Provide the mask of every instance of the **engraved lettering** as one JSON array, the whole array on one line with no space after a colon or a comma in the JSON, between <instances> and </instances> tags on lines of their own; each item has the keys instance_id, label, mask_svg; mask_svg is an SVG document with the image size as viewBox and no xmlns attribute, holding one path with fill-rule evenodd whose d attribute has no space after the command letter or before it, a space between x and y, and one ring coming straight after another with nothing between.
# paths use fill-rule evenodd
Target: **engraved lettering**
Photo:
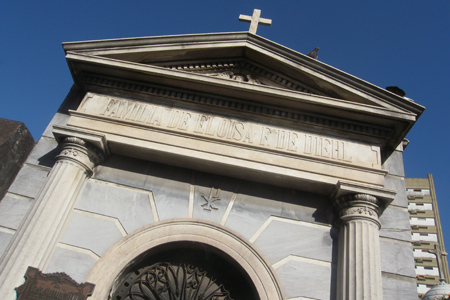
<instances>
[{"instance_id":1,"label":"engraved lettering","mask_svg":"<svg viewBox=\"0 0 450 300\"><path fill-rule=\"evenodd\" d=\"M297 151L297 139L299 138L297 133L293 132L289 132L288 144L287 149L291 151Z\"/></svg>"},{"instance_id":2,"label":"engraved lettering","mask_svg":"<svg viewBox=\"0 0 450 300\"><path fill-rule=\"evenodd\" d=\"M215 118L216 117L208 116L208 123L205 134L208 135L214 135L214 133L211 128L214 120Z\"/></svg>"},{"instance_id":3,"label":"engraved lettering","mask_svg":"<svg viewBox=\"0 0 450 300\"><path fill-rule=\"evenodd\" d=\"M81 113L97 114L106 117L132 121L149 126L164 126L171 130L206 136L213 139L224 139L244 144L255 144L255 146L295 153L305 156L311 156L348 163L352 163L375 167L379 167L379 147L362 144L294 130L288 130L276 125L270 126L228 118L197 113L189 110L169 108L165 106L156 104L149 104L138 101L131 101L126 99L110 98L102 96L91 95L85 97L82 108L77 109ZM101 104L101 110L97 110L98 104Z\"/></svg>"},{"instance_id":4,"label":"engraved lettering","mask_svg":"<svg viewBox=\"0 0 450 300\"><path fill-rule=\"evenodd\" d=\"M227 135L227 139L231 139L234 132L235 121L228 120L229 123Z\"/></svg>"},{"instance_id":5,"label":"engraved lettering","mask_svg":"<svg viewBox=\"0 0 450 300\"><path fill-rule=\"evenodd\" d=\"M333 147L332 154L331 158L333 159L340 160L340 156L339 143L340 145L339 141L333 141L332 143Z\"/></svg>"},{"instance_id":6,"label":"engraved lettering","mask_svg":"<svg viewBox=\"0 0 450 300\"><path fill-rule=\"evenodd\" d=\"M252 143L253 143L253 129L251 124L249 124L245 135L243 141L243 142Z\"/></svg>"},{"instance_id":7,"label":"engraved lettering","mask_svg":"<svg viewBox=\"0 0 450 300\"><path fill-rule=\"evenodd\" d=\"M283 130L277 130L277 143L276 148L283 149L285 148L286 132Z\"/></svg>"},{"instance_id":8,"label":"engraved lettering","mask_svg":"<svg viewBox=\"0 0 450 300\"><path fill-rule=\"evenodd\" d=\"M156 110L157 109L153 106L147 106L146 109L147 107L145 115L146 116L145 119L145 123L147 123L151 124L151 120L152 120Z\"/></svg>"},{"instance_id":9,"label":"engraved lettering","mask_svg":"<svg viewBox=\"0 0 450 300\"><path fill-rule=\"evenodd\" d=\"M110 99L110 100L105 109L102 113L99 114L104 115L110 116L113 112L115 107L116 107L116 102L118 102L114 99Z\"/></svg>"},{"instance_id":10,"label":"engraved lettering","mask_svg":"<svg viewBox=\"0 0 450 300\"><path fill-rule=\"evenodd\" d=\"M313 154L312 149L313 149L312 144L312 136L305 135L305 142L304 153L307 154Z\"/></svg>"},{"instance_id":11,"label":"engraved lettering","mask_svg":"<svg viewBox=\"0 0 450 300\"><path fill-rule=\"evenodd\" d=\"M167 126L169 128L175 128L177 127L182 113L178 110L172 110L172 112L170 116L169 122Z\"/></svg>"},{"instance_id":12,"label":"engraved lettering","mask_svg":"<svg viewBox=\"0 0 450 300\"><path fill-rule=\"evenodd\" d=\"M331 157L331 147L332 143L330 139L325 138L325 139L322 140L322 150L321 152L323 157L327 157L327 158Z\"/></svg>"},{"instance_id":13,"label":"engraved lettering","mask_svg":"<svg viewBox=\"0 0 450 300\"><path fill-rule=\"evenodd\" d=\"M342 145L343 143L343 160L347 162L352 162L352 157L353 156L349 155L348 150L346 153L345 149L346 147L345 148L346 143L343 142Z\"/></svg>"},{"instance_id":14,"label":"engraved lettering","mask_svg":"<svg viewBox=\"0 0 450 300\"><path fill-rule=\"evenodd\" d=\"M262 129L260 143L261 146L267 146L268 139L270 134L271 134L271 129L267 127L263 126L262 125Z\"/></svg>"},{"instance_id":15,"label":"engraved lettering","mask_svg":"<svg viewBox=\"0 0 450 300\"><path fill-rule=\"evenodd\" d=\"M185 130L185 132L188 128L188 122L191 117L191 114L187 112L183 112L182 117L181 115L179 126L178 124L178 129L181 130Z\"/></svg>"},{"instance_id":16,"label":"engraved lettering","mask_svg":"<svg viewBox=\"0 0 450 300\"><path fill-rule=\"evenodd\" d=\"M154 111L151 119L149 123L153 125L161 126L161 124L163 109L161 107L157 107Z\"/></svg>"},{"instance_id":17,"label":"engraved lettering","mask_svg":"<svg viewBox=\"0 0 450 300\"><path fill-rule=\"evenodd\" d=\"M244 129L245 128L243 123L241 122L235 122L234 127L234 129L232 137L234 140L239 141L243 138L243 136L242 132Z\"/></svg>"},{"instance_id":18,"label":"engraved lettering","mask_svg":"<svg viewBox=\"0 0 450 300\"><path fill-rule=\"evenodd\" d=\"M219 123L216 134L218 137L223 138L226 136L229 125L227 120L226 119L222 119Z\"/></svg>"},{"instance_id":19,"label":"engraved lettering","mask_svg":"<svg viewBox=\"0 0 450 300\"><path fill-rule=\"evenodd\" d=\"M199 133L203 134L205 130L204 125L204 123L208 121L209 120L209 116L201 115L200 116L194 130L195 133Z\"/></svg>"}]
</instances>

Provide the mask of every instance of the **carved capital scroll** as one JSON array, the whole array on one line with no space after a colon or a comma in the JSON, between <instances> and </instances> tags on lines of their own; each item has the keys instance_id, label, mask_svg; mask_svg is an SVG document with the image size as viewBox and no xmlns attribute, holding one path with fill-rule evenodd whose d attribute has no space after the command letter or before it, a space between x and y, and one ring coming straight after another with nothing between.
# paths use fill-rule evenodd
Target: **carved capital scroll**
<instances>
[{"instance_id":1,"label":"carved capital scroll","mask_svg":"<svg viewBox=\"0 0 450 300\"><path fill-rule=\"evenodd\" d=\"M334 206L338 211L340 218L342 222L346 223L353 220L363 220L370 221L376 224L380 228L380 223L378 219L381 212L380 205L381 207L381 202L375 197L371 195L358 193L356 194L348 194L337 197L334 202Z\"/></svg>"},{"instance_id":2,"label":"carved capital scroll","mask_svg":"<svg viewBox=\"0 0 450 300\"><path fill-rule=\"evenodd\" d=\"M60 154L56 156L56 161L63 160L69 160L78 164L84 168L90 177L93 173L93 170L95 166L102 162L105 158L101 150L87 142L79 138L75 137L66 137L61 141L60 146L61 150Z\"/></svg>"}]
</instances>

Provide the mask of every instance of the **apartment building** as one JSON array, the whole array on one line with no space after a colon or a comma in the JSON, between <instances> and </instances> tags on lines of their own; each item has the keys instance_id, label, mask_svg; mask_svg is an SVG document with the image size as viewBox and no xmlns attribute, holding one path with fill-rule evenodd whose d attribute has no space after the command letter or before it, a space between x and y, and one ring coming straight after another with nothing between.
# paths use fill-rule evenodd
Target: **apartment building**
<instances>
[{"instance_id":1,"label":"apartment building","mask_svg":"<svg viewBox=\"0 0 450 300\"><path fill-rule=\"evenodd\" d=\"M417 279L417 288L420 298L433 286L444 280L448 283L449 277L449 272L438 207L435 189L432 174L428 174L428 178L406 178L406 184L411 227L412 235L412 244L414 249L415 267Z\"/></svg>"}]
</instances>

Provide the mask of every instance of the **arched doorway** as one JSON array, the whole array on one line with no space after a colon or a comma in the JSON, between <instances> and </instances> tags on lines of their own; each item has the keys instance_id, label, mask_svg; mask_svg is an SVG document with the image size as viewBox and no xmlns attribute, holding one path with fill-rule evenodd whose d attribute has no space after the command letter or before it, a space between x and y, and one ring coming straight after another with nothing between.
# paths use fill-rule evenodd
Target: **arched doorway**
<instances>
[{"instance_id":1,"label":"arched doorway","mask_svg":"<svg viewBox=\"0 0 450 300\"><path fill-rule=\"evenodd\" d=\"M187 272L189 267L189 276L203 276L204 280L214 279L218 287L222 286L233 297L232 293L236 293L236 298L229 299L237 300L248 295L256 300L280 300L285 298L277 277L272 267L253 245L235 233L222 226L209 222L192 219L180 219L169 221L159 222L140 229L123 238L109 249L96 264L85 280L96 285L94 292L90 299L95 300L105 300L117 296L124 297L123 293L117 292L129 278L128 286L138 281L129 274L136 271L140 274L164 274L168 271L174 273ZM169 286L162 284L157 287L164 291ZM249 294L235 292L240 289L245 289ZM147 282L154 284L154 280L148 277ZM178 281L188 282L181 276ZM217 298L214 300L226 300L227 298ZM204 300L198 297L191 300ZM172 298L178 300L191 298ZM175 285L176 279L170 279ZM219 271L227 268L226 272Z\"/></svg>"},{"instance_id":2,"label":"arched doorway","mask_svg":"<svg viewBox=\"0 0 450 300\"><path fill-rule=\"evenodd\" d=\"M185 241L169 243L154 248L143 254L129 265L117 281L111 293L111 300L162 300L166 299L187 300L258 300L257 292L251 280L242 268L220 250L205 244Z\"/></svg>"}]
</instances>

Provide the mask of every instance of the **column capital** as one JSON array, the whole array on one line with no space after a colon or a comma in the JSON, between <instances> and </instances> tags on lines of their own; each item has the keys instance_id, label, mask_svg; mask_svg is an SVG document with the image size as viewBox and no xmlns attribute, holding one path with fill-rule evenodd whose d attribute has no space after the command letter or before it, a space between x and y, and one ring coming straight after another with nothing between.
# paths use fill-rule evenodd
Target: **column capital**
<instances>
[{"instance_id":1,"label":"column capital","mask_svg":"<svg viewBox=\"0 0 450 300\"><path fill-rule=\"evenodd\" d=\"M96 147L80 138L76 137L66 137L60 141L60 146L61 150L60 154L56 156L56 161L64 160L68 160L74 162L84 168L89 176L93 175L93 170L95 166L102 162L105 158L105 157L102 151Z\"/></svg>"},{"instance_id":2,"label":"column capital","mask_svg":"<svg viewBox=\"0 0 450 300\"><path fill-rule=\"evenodd\" d=\"M375 223L379 227L381 226L378 218L381 213L381 207L382 203L377 197L367 194L357 193L352 194L347 194L340 196L335 199L333 204L338 211L341 220L345 223L355 220L364 220L369 221Z\"/></svg>"}]
</instances>

